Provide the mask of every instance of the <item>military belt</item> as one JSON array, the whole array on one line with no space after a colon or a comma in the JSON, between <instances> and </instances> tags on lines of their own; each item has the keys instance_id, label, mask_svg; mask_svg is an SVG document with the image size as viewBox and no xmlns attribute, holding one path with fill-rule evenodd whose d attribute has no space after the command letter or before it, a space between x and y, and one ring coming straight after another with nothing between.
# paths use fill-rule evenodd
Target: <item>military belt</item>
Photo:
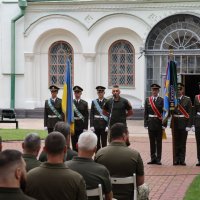
<instances>
[{"instance_id":1,"label":"military belt","mask_svg":"<svg viewBox=\"0 0 200 200\"><path fill-rule=\"evenodd\" d=\"M80 120L82 119L78 117L74 117L74 120Z\"/></svg>"},{"instance_id":2,"label":"military belt","mask_svg":"<svg viewBox=\"0 0 200 200\"><path fill-rule=\"evenodd\" d=\"M48 115L48 118L57 118L57 115Z\"/></svg>"},{"instance_id":3,"label":"military belt","mask_svg":"<svg viewBox=\"0 0 200 200\"><path fill-rule=\"evenodd\" d=\"M94 115L95 118L103 119L103 116L98 115Z\"/></svg>"},{"instance_id":4,"label":"military belt","mask_svg":"<svg viewBox=\"0 0 200 200\"><path fill-rule=\"evenodd\" d=\"M174 117L181 118L186 117L183 115L174 115Z\"/></svg>"},{"instance_id":5,"label":"military belt","mask_svg":"<svg viewBox=\"0 0 200 200\"><path fill-rule=\"evenodd\" d=\"M157 117L157 115L152 115L150 114L147 116L152 117Z\"/></svg>"}]
</instances>

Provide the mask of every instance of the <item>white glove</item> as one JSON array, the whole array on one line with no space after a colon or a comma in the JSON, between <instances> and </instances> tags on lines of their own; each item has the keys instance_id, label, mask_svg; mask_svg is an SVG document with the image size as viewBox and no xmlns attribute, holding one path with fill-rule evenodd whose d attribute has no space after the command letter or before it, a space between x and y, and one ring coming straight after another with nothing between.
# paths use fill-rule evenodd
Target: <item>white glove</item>
<instances>
[{"instance_id":1,"label":"white glove","mask_svg":"<svg viewBox=\"0 0 200 200\"><path fill-rule=\"evenodd\" d=\"M192 126L191 130L194 132L195 132L195 126Z\"/></svg>"},{"instance_id":2,"label":"white glove","mask_svg":"<svg viewBox=\"0 0 200 200\"><path fill-rule=\"evenodd\" d=\"M106 127L105 132L108 132L108 127Z\"/></svg>"},{"instance_id":3,"label":"white glove","mask_svg":"<svg viewBox=\"0 0 200 200\"><path fill-rule=\"evenodd\" d=\"M192 129L190 127L185 127L187 128L184 130L189 131Z\"/></svg>"},{"instance_id":4,"label":"white glove","mask_svg":"<svg viewBox=\"0 0 200 200\"><path fill-rule=\"evenodd\" d=\"M83 129L83 132L86 132L87 130L88 129Z\"/></svg>"},{"instance_id":5,"label":"white glove","mask_svg":"<svg viewBox=\"0 0 200 200\"><path fill-rule=\"evenodd\" d=\"M166 127L162 126L162 128L164 131Z\"/></svg>"},{"instance_id":6,"label":"white glove","mask_svg":"<svg viewBox=\"0 0 200 200\"><path fill-rule=\"evenodd\" d=\"M148 129L148 127L145 127L143 128Z\"/></svg>"},{"instance_id":7,"label":"white glove","mask_svg":"<svg viewBox=\"0 0 200 200\"><path fill-rule=\"evenodd\" d=\"M93 133L95 131L94 127L90 127L90 129Z\"/></svg>"},{"instance_id":8,"label":"white glove","mask_svg":"<svg viewBox=\"0 0 200 200\"><path fill-rule=\"evenodd\" d=\"M44 130L47 130L49 128L45 127L44 126Z\"/></svg>"}]
</instances>

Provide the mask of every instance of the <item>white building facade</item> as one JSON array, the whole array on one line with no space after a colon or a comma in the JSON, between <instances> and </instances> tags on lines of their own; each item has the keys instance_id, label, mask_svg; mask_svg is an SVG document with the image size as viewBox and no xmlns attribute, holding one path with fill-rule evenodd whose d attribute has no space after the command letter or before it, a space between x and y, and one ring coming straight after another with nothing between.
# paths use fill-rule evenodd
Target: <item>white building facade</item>
<instances>
[{"instance_id":1,"label":"white building facade","mask_svg":"<svg viewBox=\"0 0 200 200\"><path fill-rule=\"evenodd\" d=\"M66 58L70 59L72 66L72 73L73 85L79 85L84 89L82 97L90 104L92 99L96 98L96 85L102 85L106 87L106 97L110 97L112 85L116 84L120 85L122 97L128 98L134 108L142 108L145 97L149 95L151 83L159 83L163 88L164 77L168 59L169 49L173 49L173 59L177 62L178 80L184 82L187 86L188 95L194 96L198 89L195 84L200 80L200 1L174 1L168 0L164 1L136 0L116 1L111 0L103 1L66 1L28 1L13 1L3 0L0 5L0 89L1 93L0 108L32 109L43 107L45 99L49 98L50 94L48 88L50 84L56 84L61 87L58 95L62 97L62 86L64 82L64 77ZM11 29L12 21L15 25L15 30ZM192 93L190 88L195 88Z\"/></svg>"}]
</instances>

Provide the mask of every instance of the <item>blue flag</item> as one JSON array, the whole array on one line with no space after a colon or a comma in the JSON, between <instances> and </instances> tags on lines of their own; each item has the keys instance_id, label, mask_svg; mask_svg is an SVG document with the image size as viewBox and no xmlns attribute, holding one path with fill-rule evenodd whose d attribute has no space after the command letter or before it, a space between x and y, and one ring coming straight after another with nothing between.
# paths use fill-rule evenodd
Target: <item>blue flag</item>
<instances>
[{"instance_id":1,"label":"blue flag","mask_svg":"<svg viewBox=\"0 0 200 200\"><path fill-rule=\"evenodd\" d=\"M65 120L70 126L70 132L73 136L74 132L74 119L73 102L72 88L71 73L71 64L69 59L67 59L66 66L65 82L63 88L62 105L62 110L65 115Z\"/></svg>"},{"instance_id":2,"label":"blue flag","mask_svg":"<svg viewBox=\"0 0 200 200\"><path fill-rule=\"evenodd\" d=\"M176 106L177 108L178 103L177 94L177 76L176 63L173 61L169 61L168 64L166 72L166 77L164 89L164 106L163 111L164 109L163 116L163 123L166 123L170 114L170 110L173 110Z\"/></svg>"}]
</instances>

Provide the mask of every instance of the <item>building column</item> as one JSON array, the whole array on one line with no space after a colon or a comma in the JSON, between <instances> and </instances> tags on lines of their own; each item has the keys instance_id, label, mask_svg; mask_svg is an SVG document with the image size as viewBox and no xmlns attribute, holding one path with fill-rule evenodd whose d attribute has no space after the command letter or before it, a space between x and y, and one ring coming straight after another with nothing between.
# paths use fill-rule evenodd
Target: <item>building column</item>
<instances>
[{"instance_id":1,"label":"building column","mask_svg":"<svg viewBox=\"0 0 200 200\"><path fill-rule=\"evenodd\" d=\"M33 64L34 54L32 53L25 53L25 84L25 108L28 109L34 109L35 107L34 92L35 78L34 76L35 76L33 72Z\"/></svg>"},{"instance_id":2,"label":"building column","mask_svg":"<svg viewBox=\"0 0 200 200\"><path fill-rule=\"evenodd\" d=\"M96 54L94 53L86 53L84 54L83 54L85 58L86 62L86 69L84 74L82 75L84 76L86 81L86 86L85 84L86 88L85 89L87 93L87 97L86 101L88 102L89 106L91 105L91 101L94 99L95 95L94 91L95 91L94 79L95 75L94 73L95 69L94 71L95 65L95 58Z\"/></svg>"}]
</instances>

